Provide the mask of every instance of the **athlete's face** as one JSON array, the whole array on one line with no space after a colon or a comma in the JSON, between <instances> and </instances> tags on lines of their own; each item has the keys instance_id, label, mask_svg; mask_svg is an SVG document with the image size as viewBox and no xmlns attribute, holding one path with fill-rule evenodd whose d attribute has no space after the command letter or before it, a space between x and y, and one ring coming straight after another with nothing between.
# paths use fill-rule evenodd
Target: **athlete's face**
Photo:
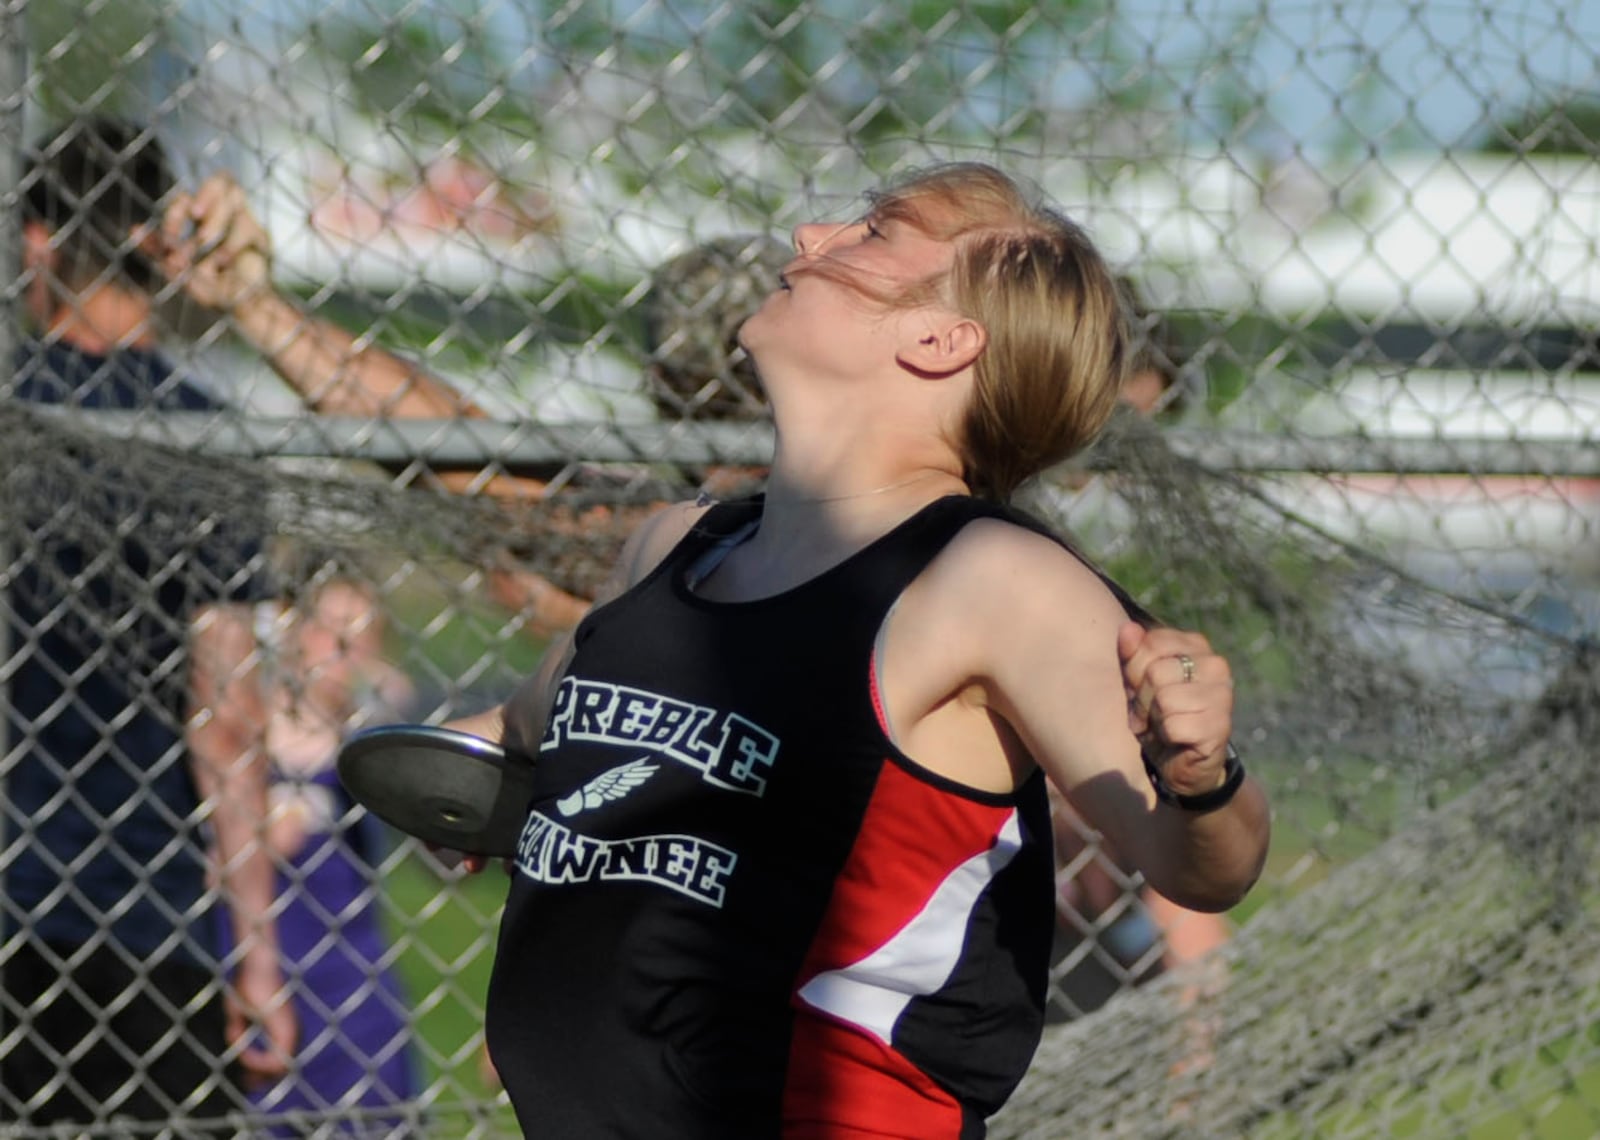
<instances>
[{"instance_id":1,"label":"athlete's face","mask_svg":"<svg viewBox=\"0 0 1600 1140\"><path fill-rule=\"evenodd\" d=\"M814 223L798 226L793 241L801 263L795 267L796 275L806 277L808 267L825 260L841 281L850 277L865 295L898 293L914 283L947 274L954 255L950 242L935 238L909 218L882 218L875 212L849 223Z\"/></svg>"},{"instance_id":2,"label":"athlete's face","mask_svg":"<svg viewBox=\"0 0 1600 1140\"><path fill-rule=\"evenodd\" d=\"M744 325L740 339L759 365L777 367L791 361L803 364L808 371L851 372L877 368L896 358L906 336L916 336L917 314L926 305L901 303L911 289L942 280L948 273L955 257L952 243L931 236L911 220L870 214L853 222L804 224L794 231L796 255L784 272L782 285Z\"/></svg>"}]
</instances>

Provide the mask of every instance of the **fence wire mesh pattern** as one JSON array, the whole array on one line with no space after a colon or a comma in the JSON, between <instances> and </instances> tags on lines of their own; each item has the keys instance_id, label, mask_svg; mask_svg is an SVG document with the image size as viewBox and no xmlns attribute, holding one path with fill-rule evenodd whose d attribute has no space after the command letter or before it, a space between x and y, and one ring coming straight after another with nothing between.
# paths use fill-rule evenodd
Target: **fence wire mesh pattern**
<instances>
[{"instance_id":1,"label":"fence wire mesh pattern","mask_svg":"<svg viewBox=\"0 0 1600 1140\"><path fill-rule=\"evenodd\" d=\"M366 723L442 721L493 706L582 615L627 533L659 502L758 489L774 439L736 329L773 287L797 222L860 215L863 187L940 160L981 159L1029 181L1087 228L1122 273L1142 338L1142 366L1108 435L1024 497L1166 621L1203 630L1234 664L1239 744L1274 798L1274 845L1264 880L1223 918L1182 911L1149 891L1061 801L1056 804L1059 934L1044 1046L991 1136L1600 1136L1600 720L1600 100L1600 4L1545 2L1392 5L968 0L964 3L443 0L0 0L0 257L4 257L0 576L5 585L0 1051L6 1135L516 1135L482 1044L485 994L505 876L467 873L356 806L330 766L341 739ZM300 1026L287 1071L234 1094L242 1046L221 1054L223 979L241 996L265 953ZM190 1065L195 1093L146 1112L132 1079L85 1081L103 1071ZM246 920L276 915L276 944ZM225 274L205 258L236 240Z\"/></svg>"}]
</instances>

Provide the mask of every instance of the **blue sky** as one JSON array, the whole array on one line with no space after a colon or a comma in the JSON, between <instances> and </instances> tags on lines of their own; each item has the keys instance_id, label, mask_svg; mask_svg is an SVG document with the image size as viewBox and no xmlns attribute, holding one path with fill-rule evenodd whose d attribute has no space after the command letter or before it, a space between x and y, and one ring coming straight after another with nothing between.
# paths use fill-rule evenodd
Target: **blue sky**
<instances>
[{"instance_id":1,"label":"blue sky","mask_svg":"<svg viewBox=\"0 0 1600 1140\"><path fill-rule=\"evenodd\" d=\"M1537 95L1572 89L1600 95L1600 0L1323 0L1319 2L1272 2L1268 0L1211 0L1218 13L1262 14L1272 32L1263 36L1258 57L1259 72L1282 84L1282 104L1298 122L1312 128L1333 112L1332 93L1356 70L1381 77L1382 97L1395 116L1408 115L1434 139L1446 143L1472 128L1484 111L1513 110ZM1194 8L1203 10L1204 0L1195 0Z\"/></svg>"}]
</instances>

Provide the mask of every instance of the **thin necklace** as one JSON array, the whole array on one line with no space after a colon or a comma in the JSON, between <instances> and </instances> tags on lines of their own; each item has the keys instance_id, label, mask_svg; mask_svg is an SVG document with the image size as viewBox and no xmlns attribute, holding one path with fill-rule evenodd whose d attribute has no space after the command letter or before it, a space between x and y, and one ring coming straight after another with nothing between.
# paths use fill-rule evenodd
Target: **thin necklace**
<instances>
[{"instance_id":1,"label":"thin necklace","mask_svg":"<svg viewBox=\"0 0 1600 1140\"><path fill-rule=\"evenodd\" d=\"M808 498L787 498L786 502L793 505L815 505L864 498L886 493L910 485L919 481L946 473L938 471L925 471L905 479L869 490L838 495ZM710 505L718 500L703 487L697 491L696 505L702 507Z\"/></svg>"},{"instance_id":2,"label":"thin necklace","mask_svg":"<svg viewBox=\"0 0 1600 1140\"><path fill-rule=\"evenodd\" d=\"M793 498L785 500L790 504L799 505L823 504L869 497L889 492L935 476L948 473L934 470L922 472L902 480L869 490L844 494L811 498Z\"/></svg>"}]
</instances>

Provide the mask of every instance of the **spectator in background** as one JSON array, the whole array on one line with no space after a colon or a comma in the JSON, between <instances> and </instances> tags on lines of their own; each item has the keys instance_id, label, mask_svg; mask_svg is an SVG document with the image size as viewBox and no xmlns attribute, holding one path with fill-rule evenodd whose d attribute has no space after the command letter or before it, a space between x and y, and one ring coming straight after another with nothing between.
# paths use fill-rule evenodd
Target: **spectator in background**
<instances>
[{"instance_id":1,"label":"spectator in background","mask_svg":"<svg viewBox=\"0 0 1600 1140\"><path fill-rule=\"evenodd\" d=\"M12 683L12 708L25 740L5 779L17 852L3 868L9 938L0 955L7 1014L26 1029L0 1056L0 1119L89 1121L116 1114L148 1119L217 1114L238 1104L221 1074L224 1057L235 1052L252 1083L282 1075L295 1037L292 1009L281 998L270 859L260 841L268 792L260 747L264 718L248 605L273 591L259 568L264 535L193 515L199 505L141 493L145 472L119 470L102 456L83 455L74 482L96 488L66 528L47 491L35 486L27 560L13 579L11 644L21 661ZM20 347L9 395L18 401L95 409L223 412L226 404L187 377L163 354L154 294L165 276L199 304L230 311L241 331L315 410L340 415L446 416L483 414L438 379L299 310L267 283L270 247L226 175L181 191L152 129L106 118L84 118L44 138L30 155L23 206L26 307L37 333ZM234 959L227 1006L215 999L217 959L208 924L192 921L205 891L201 816L211 825L234 922ZM553 627L570 626L587 604L546 584L538 602ZM497 495L536 495L540 485L502 475L491 481ZM440 478L450 490L477 490L478 475L459 471ZM62 1074L63 1059L85 1039L92 1043L83 1063ZM76 986L58 993L61 973L72 972Z\"/></svg>"},{"instance_id":2,"label":"spectator in background","mask_svg":"<svg viewBox=\"0 0 1600 1140\"><path fill-rule=\"evenodd\" d=\"M739 328L779 286L781 272L791 257L790 247L772 237L758 234L736 234L706 240L655 268L641 306L649 361L646 385L663 419L726 422L768 420L770 413L752 362L738 341ZM698 473L702 493L715 497L733 497L758 491L767 471L764 467L713 466Z\"/></svg>"},{"instance_id":3,"label":"spectator in background","mask_svg":"<svg viewBox=\"0 0 1600 1140\"><path fill-rule=\"evenodd\" d=\"M738 342L738 330L772 292L792 254L789 247L773 238L757 234L738 234L707 240L663 263L652 272L649 287L640 304L649 361L646 387L664 419L731 420L765 419L769 412L752 363Z\"/></svg>"},{"instance_id":4,"label":"spectator in background","mask_svg":"<svg viewBox=\"0 0 1600 1140\"><path fill-rule=\"evenodd\" d=\"M271 282L272 240L232 177L218 173L190 195L179 196L168 215L166 272L199 302L231 317L234 327L314 409L328 414L406 418L483 417L485 411L450 384L399 356L306 312ZM737 329L772 290L789 255L783 243L758 235L741 234L709 240L668 261L655 272L641 304L649 361L644 382L659 412L668 419L729 420L765 417L766 409L752 367L737 344ZM504 607L529 615L531 631L543 636L573 628L588 609L589 600L509 563L490 567L490 592ZM455 471L436 476L446 490L488 493L509 501L541 499L543 483L502 473ZM759 469L715 467L700 474L709 493L720 495L753 490L764 472ZM641 515L595 508L552 528L551 541L560 541L560 527L630 530Z\"/></svg>"},{"instance_id":5,"label":"spectator in background","mask_svg":"<svg viewBox=\"0 0 1600 1140\"><path fill-rule=\"evenodd\" d=\"M224 1063L235 1054L249 1077L281 1075L296 1038L293 1014L284 1000L272 908L272 867L261 837L267 807L266 768L259 746L263 719L248 606L270 589L261 571L262 534L213 515L145 467L119 464L111 451L63 439L59 473L13 467L8 476L24 534L8 590L11 752L3 776L8 846L3 876L5 934L0 959L7 1035L0 1039L0 1119L31 1125L215 1117L238 1106ZM73 122L28 151L22 202L25 302L35 332L20 345L9 400L95 410L221 411L218 400L179 373L161 351L152 307L154 222L174 184L165 156L150 132L107 119ZM232 903L236 947L224 988L206 909L207 826L219 856L222 894ZM61 486L75 490L76 501L60 502Z\"/></svg>"},{"instance_id":6,"label":"spectator in background","mask_svg":"<svg viewBox=\"0 0 1600 1140\"><path fill-rule=\"evenodd\" d=\"M1176 412L1182 408L1184 393L1177 385L1181 366L1181 349L1168 322L1162 314L1149 308L1136 284L1129 277L1119 279L1129 309L1133 349L1130 369L1121 394L1122 402L1141 415L1151 416Z\"/></svg>"},{"instance_id":7,"label":"spectator in background","mask_svg":"<svg viewBox=\"0 0 1600 1140\"><path fill-rule=\"evenodd\" d=\"M301 1046L286 1077L252 1091L251 1102L270 1114L304 1113L310 1122L331 1111L337 1114L314 1133L370 1135L378 1123L393 1123L421 1091L412 1042L412 1010L393 971L377 898L378 870L390 840L378 819L358 810L336 775L337 750L347 732L364 724L404 719L415 695L410 680L383 656L384 620L371 585L325 561L316 568L296 606L263 603L258 609L258 639L266 648L266 752L273 768L268 843L278 860L278 929L291 1000L301 1029ZM300 1135L292 1125L278 1125L273 1135Z\"/></svg>"}]
</instances>

